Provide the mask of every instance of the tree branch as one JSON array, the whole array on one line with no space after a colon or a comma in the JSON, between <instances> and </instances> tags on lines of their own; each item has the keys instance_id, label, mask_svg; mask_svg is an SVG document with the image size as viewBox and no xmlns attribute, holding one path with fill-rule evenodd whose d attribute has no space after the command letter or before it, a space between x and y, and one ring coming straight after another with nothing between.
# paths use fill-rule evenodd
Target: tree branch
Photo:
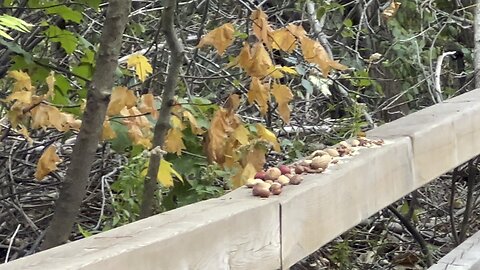
<instances>
[{"instance_id":1,"label":"tree branch","mask_svg":"<svg viewBox=\"0 0 480 270\"><path fill-rule=\"evenodd\" d=\"M159 112L160 116L154 128L153 144L154 150L163 146L167 132L170 126L170 113L179 75L179 71L183 61L184 48L176 34L174 27L174 19L177 2L176 0L167 0L165 3L165 8L162 14L162 31L165 35L166 41L171 53L169 70L167 75L165 87L162 96L162 103ZM140 214L140 218L144 218L152 215L154 211L153 207L154 205L155 194L158 188L157 177L160 162L162 158L161 151L152 151L151 152L148 171L145 179L143 197ZM159 93L154 94L159 95Z\"/></svg>"}]
</instances>

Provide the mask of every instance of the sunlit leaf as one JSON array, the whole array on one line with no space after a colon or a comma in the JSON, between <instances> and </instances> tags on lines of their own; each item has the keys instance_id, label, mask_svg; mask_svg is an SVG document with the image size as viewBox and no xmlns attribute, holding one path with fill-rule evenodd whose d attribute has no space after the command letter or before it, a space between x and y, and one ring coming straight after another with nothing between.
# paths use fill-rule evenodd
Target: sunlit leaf
<instances>
[{"instance_id":1,"label":"sunlit leaf","mask_svg":"<svg viewBox=\"0 0 480 270\"><path fill-rule=\"evenodd\" d=\"M274 133L267 129L261 124L257 123L255 126L257 130L257 132L260 138L269 142L273 145L275 151L280 151L280 146L278 142L277 138Z\"/></svg>"},{"instance_id":2,"label":"sunlit leaf","mask_svg":"<svg viewBox=\"0 0 480 270\"><path fill-rule=\"evenodd\" d=\"M127 61L127 67L134 67L136 75L139 77L140 81L144 82L149 74L151 74L153 70L151 65L146 57L140 54L134 54L129 57Z\"/></svg>"}]
</instances>

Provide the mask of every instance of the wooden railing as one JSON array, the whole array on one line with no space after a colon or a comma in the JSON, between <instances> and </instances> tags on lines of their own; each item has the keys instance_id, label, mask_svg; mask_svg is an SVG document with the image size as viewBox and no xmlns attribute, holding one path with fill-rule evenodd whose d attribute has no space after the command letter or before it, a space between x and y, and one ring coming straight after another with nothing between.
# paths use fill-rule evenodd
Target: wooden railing
<instances>
[{"instance_id":1,"label":"wooden railing","mask_svg":"<svg viewBox=\"0 0 480 270\"><path fill-rule=\"evenodd\" d=\"M285 269L381 209L455 167L480 154L480 90L475 90L412 114L368 132L368 137L385 139L386 143L382 147L359 150L359 154L343 162L330 167L325 173L308 175L300 186L286 186L281 195L263 199L252 196L250 190L240 188L222 197L190 205L33 255L0 266L0 270L13 269L136 269Z\"/></svg>"}]
</instances>

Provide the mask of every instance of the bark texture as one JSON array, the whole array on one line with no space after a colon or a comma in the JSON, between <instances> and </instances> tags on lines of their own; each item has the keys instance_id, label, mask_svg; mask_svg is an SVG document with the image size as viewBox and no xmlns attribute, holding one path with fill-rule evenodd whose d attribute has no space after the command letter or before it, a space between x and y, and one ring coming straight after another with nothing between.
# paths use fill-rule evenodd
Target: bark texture
<instances>
[{"instance_id":1,"label":"bark texture","mask_svg":"<svg viewBox=\"0 0 480 270\"><path fill-rule=\"evenodd\" d=\"M474 57L474 64L475 84L475 88L480 88L480 0L477 0L476 3L475 9L474 30L474 31L475 52Z\"/></svg>"},{"instance_id":2,"label":"bark texture","mask_svg":"<svg viewBox=\"0 0 480 270\"><path fill-rule=\"evenodd\" d=\"M168 71L165 87L163 90L161 107L159 113L160 116L154 128L153 145L154 149L159 149L164 143L167 132L170 126L170 113L173 101L180 69L183 62L184 47L178 38L174 28L174 20L177 3L177 0L165 0L165 8L162 14L162 31L165 36L166 41L171 53L169 70ZM150 216L154 213L154 206L155 194L158 189L157 176L160 162L162 158L161 151L151 151L149 166L144 185L143 199L141 209L140 218L144 218Z\"/></svg>"},{"instance_id":3,"label":"bark texture","mask_svg":"<svg viewBox=\"0 0 480 270\"><path fill-rule=\"evenodd\" d=\"M91 84L88 90L87 103L83 117L81 126L71 158L71 163L67 170L65 179L61 188L59 197L56 202L55 212L49 226L46 231L45 238L41 246L42 250L57 246L67 241L80 208L82 200L85 195L89 175L102 131L102 128L114 81L114 72L117 66L122 42L122 37L128 18L130 7L130 0L110 0L106 18L100 41L100 45L97 57L96 66Z\"/></svg>"}]
</instances>

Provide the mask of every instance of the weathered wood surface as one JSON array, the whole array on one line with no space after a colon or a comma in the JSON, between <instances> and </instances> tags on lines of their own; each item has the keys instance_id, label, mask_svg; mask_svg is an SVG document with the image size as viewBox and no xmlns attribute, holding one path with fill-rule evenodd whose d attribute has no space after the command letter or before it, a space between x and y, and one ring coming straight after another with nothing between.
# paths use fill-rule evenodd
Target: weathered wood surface
<instances>
[{"instance_id":1,"label":"weathered wood surface","mask_svg":"<svg viewBox=\"0 0 480 270\"><path fill-rule=\"evenodd\" d=\"M0 266L0 270L13 269L120 269L285 269L384 207L480 153L480 89L471 92L412 114L368 132L369 137L383 138L387 142L383 147L358 150L360 154L329 168L325 173L307 176L301 185L286 187L281 195L263 199L251 196L251 189L241 188L222 197L188 206L162 214L50 250Z\"/></svg>"},{"instance_id":2,"label":"weathered wood surface","mask_svg":"<svg viewBox=\"0 0 480 270\"><path fill-rule=\"evenodd\" d=\"M280 269L280 230L278 204L272 201L260 200L230 200L222 198L198 203L123 226L119 228L39 253L4 265L0 265L0 269L37 270L96 269L114 269L118 270L145 269L157 270L162 269L199 269Z\"/></svg>"},{"instance_id":3,"label":"weathered wood surface","mask_svg":"<svg viewBox=\"0 0 480 270\"><path fill-rule=\"evenodd\" d=\"M466 240L461 244L442 258L434 265L427 270L475 270L480 269L480 232L478 232Z\"/></svg>"}]
</instances>

